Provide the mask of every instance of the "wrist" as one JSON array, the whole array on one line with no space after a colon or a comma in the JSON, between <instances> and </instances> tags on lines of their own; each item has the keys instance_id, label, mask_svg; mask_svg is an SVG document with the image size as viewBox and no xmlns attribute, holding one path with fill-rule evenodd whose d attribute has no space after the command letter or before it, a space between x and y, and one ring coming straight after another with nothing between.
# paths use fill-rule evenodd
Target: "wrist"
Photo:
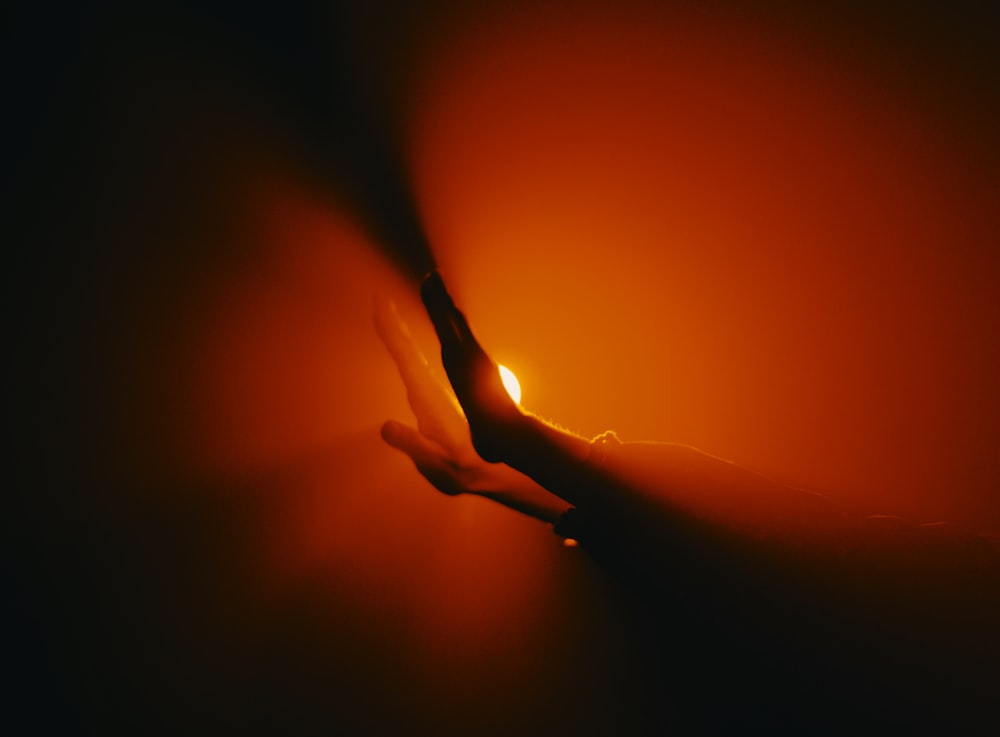
<instances>
[{"instance_id":1,"label":"wrist","mask_svg":"<svg viewBox=\"0 0 1000 737\"><path fill-rule=\"evenodd\" d=\"M474 448L481 458L491 464L504 463L517 467L519 461L531 447L533 440L532 423L534 418L516 407L503 413L502 419L497 419L496 415L481 417L471 413L467 413Z\"/></svg>"}]
</instances>

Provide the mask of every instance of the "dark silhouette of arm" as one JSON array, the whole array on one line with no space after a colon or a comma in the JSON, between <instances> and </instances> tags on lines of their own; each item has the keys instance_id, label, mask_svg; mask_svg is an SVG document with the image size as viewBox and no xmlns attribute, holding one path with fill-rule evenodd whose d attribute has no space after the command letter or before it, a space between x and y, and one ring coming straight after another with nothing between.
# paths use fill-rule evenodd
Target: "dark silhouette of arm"
<instances>
[{"instance_id":1,"label":"dark silhouette of arm","mask_svg":"<svg viewBox=\"0 0 1000 737\"><path fill-rule=\"evenodd\" d=\"M612 432L588 440L523 411L505 392L496 365L483 350L436 273L427 277L420 292L441 344L442 363L465 417L456 419L453 445L466 460L455 465L454 454L416 439L416 431L391 422L382 429L388 442L408 453L425 476L444 491L470 474L469 492L488 486L495 500L553 523L557 534L574 539L652 615L649 640L665 650L658 658L699 683L686 692L693 698L707 698L721 682L726 701L777 710L771 715L808 725L853 727L879 709L883 726L904 723L935 731L957 718L949 704L961 703L968 717L992 700L990 685L1000 679L1000 641L995 632L1000 609L1000 554L995 540L948 525L922 525L892 517L854 514L820 495L780 485L749 470L689 446L654 442L621 442Z\"/></svg>"}]
</instances>

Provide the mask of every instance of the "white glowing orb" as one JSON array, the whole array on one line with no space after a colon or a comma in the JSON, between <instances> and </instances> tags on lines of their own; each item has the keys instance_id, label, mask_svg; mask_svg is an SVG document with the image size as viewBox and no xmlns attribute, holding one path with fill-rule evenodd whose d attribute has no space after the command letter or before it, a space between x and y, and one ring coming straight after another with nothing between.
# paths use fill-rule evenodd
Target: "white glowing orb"
<instances>
[{"instance_id":1,"label":"white glowing orb","mask_svg":"<svg viewBox=\"0 0 1000 737\"><path fill-rule=\"evenodd\" d=\"M520 403L521 395L521 390L519 382L515 374L510 369L503 365L498 365L499 371L504 387L515 403Z\"/></svg>"}]
</instances>

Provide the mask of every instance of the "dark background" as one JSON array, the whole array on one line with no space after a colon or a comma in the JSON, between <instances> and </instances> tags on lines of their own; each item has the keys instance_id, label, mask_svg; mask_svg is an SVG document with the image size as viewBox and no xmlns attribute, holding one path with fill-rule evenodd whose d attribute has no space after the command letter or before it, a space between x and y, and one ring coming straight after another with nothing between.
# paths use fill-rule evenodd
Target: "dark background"
<instances>
[{"instance_id":1,"label":"dark background","mask_svg":"<svg viewBox=\"0 0 1000 737\"><path fill-rule=\"evenodd\" d=\"M8 719L32 733L271 732L336 734L599 733L639 730L646 712L643 652L613 587L544 528L480 503L434 497L407 463L378 445L377 423L406 411L390 366L380 360L367 315L371 287L411 284L432 262L407 173L406 136L421 106L416 81L436 45L513 11L496 4L282 4L260 9L211 2L154 6L9 4L4 11L5 412L9 461L5 513ZM714 4L704 12L828 40L852 63L871 63L910 94L974 166L983 219L975 258L986 266L969 288L981 345L970 390L983 404L965 415L978 445L966 454L981 463L974 486L925 494L922 504L988 527L1000 523L996 495L996 337L997 51L984 3L823 3ZM232 314L260 316L249 334L232 335ZM274 283L302 297L292 305L272 295ZM572 24L577 7L552 6Z\"/></svg>"}]
</instances>

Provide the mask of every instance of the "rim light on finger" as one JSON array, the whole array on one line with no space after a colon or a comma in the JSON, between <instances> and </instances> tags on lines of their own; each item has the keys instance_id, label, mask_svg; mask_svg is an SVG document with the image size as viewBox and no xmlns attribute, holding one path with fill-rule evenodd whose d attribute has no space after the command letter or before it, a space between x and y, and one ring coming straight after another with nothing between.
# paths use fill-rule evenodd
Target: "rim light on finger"
<instances>
[{"instance_id":1,"label":"rim light on finger","mask_svg":"<svg viewBox=\"0 0 1000 737\"><path fill-rule=\"evenodd\" d=\"M504 386L508 393L515 403L520 404L521 396L521 388L518 380L516 376L510 369L503 365L499 365L498 368Z\"/></svg>"}]
</instances>

